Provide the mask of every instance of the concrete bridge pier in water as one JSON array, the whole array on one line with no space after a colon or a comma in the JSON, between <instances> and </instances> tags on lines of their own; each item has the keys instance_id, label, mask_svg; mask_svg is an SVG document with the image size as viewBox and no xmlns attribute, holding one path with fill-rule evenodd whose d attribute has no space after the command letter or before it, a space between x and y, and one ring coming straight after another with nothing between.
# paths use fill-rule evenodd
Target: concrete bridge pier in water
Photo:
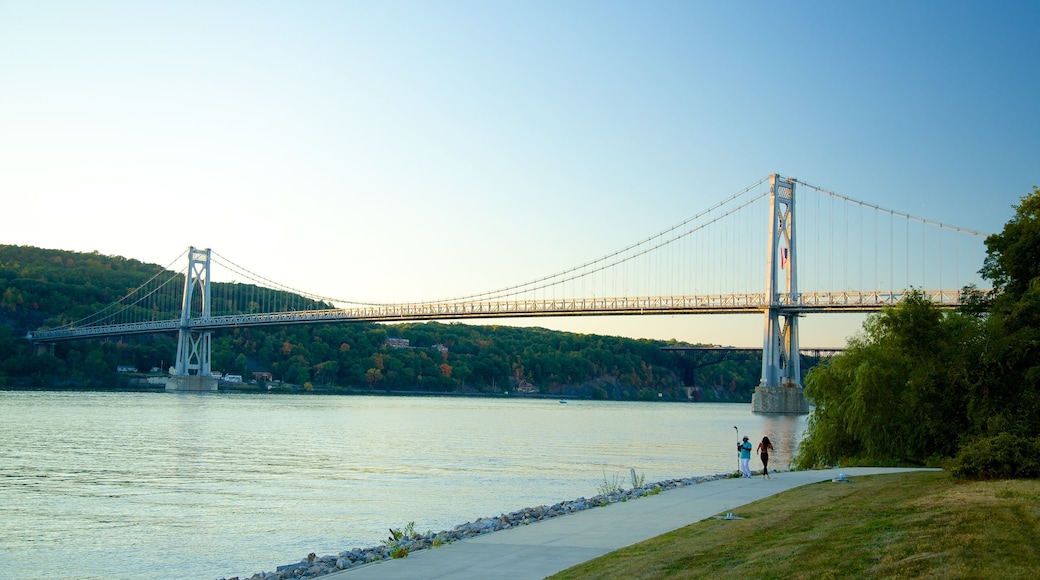
<instances>
[{"instance_id":1,"label":"concrete bridge pier in water","mask_svg":"<svg viewBox=\"0 0 1040 580\"><path fill-rule=\"evenodd\" d=\"M758 385L752 396L752 412L757 413L782 414L807 414L809 410L809 404L802 388L797 386L787 387L774 387Z\"/></svg>"},{"instance_id":2,"label":"concrete bridge pier in water","mask_svg":"<svg viewBox=\"0 0 1040 580\"><path fill-rule=\"evenodd\" d=\"M165 389L167 391L184 391L189 392L218 391L217 379L211 376L193 375L173 375L167 378Z\"/></svg>"}]
</instances>

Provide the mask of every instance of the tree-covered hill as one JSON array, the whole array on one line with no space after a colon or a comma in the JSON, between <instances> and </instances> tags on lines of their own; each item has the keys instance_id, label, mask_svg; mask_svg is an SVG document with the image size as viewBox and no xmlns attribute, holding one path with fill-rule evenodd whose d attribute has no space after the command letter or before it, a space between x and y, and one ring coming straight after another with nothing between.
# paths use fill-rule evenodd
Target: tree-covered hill
<instances>
[{"instance_id":1,"label":"tree-covered hill","mask_svg":"<svg viewBox=\"0 0 1040 580\"><path fill-rule=\"evenodd\" d=\"M659 400L748 401L760 375L760 356L748 353L731 355L727 360L706 365L693 355L660 350L679 343L551 331L544 329L429 322L390 325L359 323L236 328L214 333L212 359L213 369L251 379L253 372L270 373L273 380L317 392L407 392L536 394L618 400ZM101 309L163 270L160 266L121 257L0 244L0 387L26 386L106 388L126 384L127 377L116 373L117 366L132 366L143 371L169 368L176 351L175 335L125 337L120 340L87 340L56 344L53 355L33 353L24 337L29 330L65 323Z\"/></svg>"},{"instance_id":2,"label":"tree-covered hill","mask_svg":"<svg viewBox=\"0 0 1040 580\"><path fill-rule=\"evenodd\" d=\"M100 306L109 304L144 282L162 269L158 266L116 256L105 256L98 253L81 253L22 246L0 245L0 324L9 325L20 336L49 322L49 318L56 314L71 316L86 315Z\"/></svg>"}]
</instances>

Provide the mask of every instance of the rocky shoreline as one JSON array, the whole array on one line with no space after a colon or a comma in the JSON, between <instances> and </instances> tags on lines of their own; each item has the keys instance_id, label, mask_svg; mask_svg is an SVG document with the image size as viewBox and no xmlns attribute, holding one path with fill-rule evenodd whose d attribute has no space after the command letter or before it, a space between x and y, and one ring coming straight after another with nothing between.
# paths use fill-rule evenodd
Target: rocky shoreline
<instances>
[{"instance_id":1,"label":"rocky shoreline","mask_svg":"<svg viewBox=\"0 0 1040 580\"><path fill-rule=\"evenodd\" d=\"M528 508L493 517L482 518L456 526L451 530L421 534L415 533L411 525L402 530L391 530L392 535L382 545L366 548L356 548L334 555L318 556L312 553L299 562L276 567L275 571L257 573L248 578L232 577L218 580L284 580L301 578L313 578L391 558L405 557L411 552L438 547L462 539L526 525L576 512L649 496L673 489L728 477L731 474L717 474L706 476L675 479L646 484L626 490L621 489L587 499L583 497L570 501L564 501L553 505Z\"/></svg>"}]
</instances>

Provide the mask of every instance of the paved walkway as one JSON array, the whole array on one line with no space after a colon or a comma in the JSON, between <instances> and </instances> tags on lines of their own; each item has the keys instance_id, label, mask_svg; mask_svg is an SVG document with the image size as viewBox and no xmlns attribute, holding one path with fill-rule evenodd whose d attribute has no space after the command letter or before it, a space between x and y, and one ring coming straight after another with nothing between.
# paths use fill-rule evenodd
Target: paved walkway
<instances>
[{"instance_id":1,"label":"paved walkway","mask_svg":"<svg viewBox=\"0 0 1040 580\"><path fill-rule=\"evenodd\" d=\"M427 580L441 579L464 580L539 580L580 563L702 520L731 511L740 516L738 507L792 488L833 479L843 472L853 481L857 476L913 470L894 468L843 468L845 469L786 472L776 474L770 479L722 479L665 491L660 494L574 513L522 527L500 531L455 542L441 547L414 552L404 558L383 561L321 577L339 580Z\"/></svg>"}]
</instances>

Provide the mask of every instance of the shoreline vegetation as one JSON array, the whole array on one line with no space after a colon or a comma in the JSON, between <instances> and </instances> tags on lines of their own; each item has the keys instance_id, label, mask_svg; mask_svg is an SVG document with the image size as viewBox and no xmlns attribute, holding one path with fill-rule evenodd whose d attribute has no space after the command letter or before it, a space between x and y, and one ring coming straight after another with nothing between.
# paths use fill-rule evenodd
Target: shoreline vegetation
<instances>
[{"instance_id":1,"label":"shoreline vegetation","mask_svg":"<svg viewBox=\"0 0 1040 580\"><path fill-rule=\"evenodd\" d=\"M599 487L599 494L590 498L583 497L546 506L530 507L457 525L451 530L420 533L415 530L413 521L399 529L389 528L391 535L378 546L345 550L335 555L318 556L313 552L298 562L278 566L275 571L259 572L244 578L236 576L219 580L286 580L294 578L313 578L390 559L407 557L409 553L421 550L438 548L462 539L527 525L589 509L597 508L659 494L665 491L730 477L732 474L718 474L646 483L632 471L632 489L623 489L620 479L606 480Z\"/></svg>"}]
</instances>

